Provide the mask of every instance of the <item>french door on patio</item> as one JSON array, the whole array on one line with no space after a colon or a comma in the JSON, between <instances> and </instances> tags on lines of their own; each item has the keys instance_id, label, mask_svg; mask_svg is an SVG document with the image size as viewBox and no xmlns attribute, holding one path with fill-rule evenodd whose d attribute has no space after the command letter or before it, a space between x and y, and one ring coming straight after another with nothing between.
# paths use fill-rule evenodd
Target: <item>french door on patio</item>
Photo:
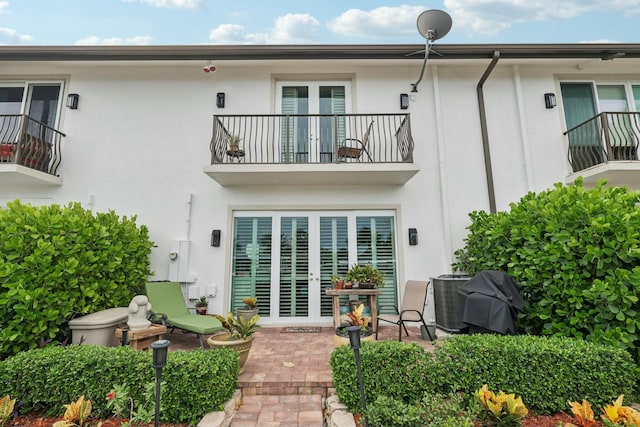
<instances>
[{"instance_id":1,"label":"french door on patio","mask_svg":"<svg viewBox=\"0 0 640 427\"><path fill-rule=\"evenodd\" d=\"M334 161L334 154L337 143L345 138L345 119L343 115L350 112L350 82L278 82L277 87L279 100L276 113L290 116L284 118L280 126L280 153L282 162L293 163L324 163Z\"/></svg>"},{"instance_id":2,"label":"french door on patio","mask_svg":"<svg viewBox=\"0 0 640 427\"><path fill-rule=\"evenodd\" d=\"M344 277L350 265L357 263L370 263L385 272L386 284L378 300L379 305L395 305L397 301L397 281L395 239L395 213L391 211L280 211L276 212L235 212L234 218L231 289L231 306L233 310L242 306L242 297L257 296L259 311L264 323L281 324L330 324L332 317L332 299L324 294L324 289L331 286L331 278L334 273Z\"/></svg>"}]
</instances>

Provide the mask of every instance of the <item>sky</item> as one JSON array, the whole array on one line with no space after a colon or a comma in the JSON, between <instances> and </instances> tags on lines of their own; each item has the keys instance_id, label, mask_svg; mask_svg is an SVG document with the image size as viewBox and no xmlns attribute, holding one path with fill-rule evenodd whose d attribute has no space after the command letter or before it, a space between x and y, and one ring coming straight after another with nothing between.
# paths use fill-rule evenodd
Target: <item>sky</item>
<instances>
[{"instance_id":1,"label":"sky","mask_svg":"<svg viewBox=\"0 0 640 427\"><path fill-rule=\"evenodd\" d=\"M453 25L450 32L437 42L444 44L517 43L640 43L640 0L446 0L442 1L342 0L70 0L0 0L0 45L117 45L280 44L390 44L425 43L416 28L416 19L426 9L439 9L451 14Z\"/></svg>"}]
</instances>

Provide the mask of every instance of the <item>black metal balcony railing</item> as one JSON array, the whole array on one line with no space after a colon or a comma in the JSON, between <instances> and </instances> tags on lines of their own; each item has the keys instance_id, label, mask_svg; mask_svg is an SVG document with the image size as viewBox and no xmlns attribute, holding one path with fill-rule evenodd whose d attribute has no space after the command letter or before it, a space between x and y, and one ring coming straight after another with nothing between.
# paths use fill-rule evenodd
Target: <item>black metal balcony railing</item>
<instances>
[{"instance_id":1,"label":"black metal balcony railing","mask_svg":"<svg viewBox=\"0 0 640 427\"><path fill-rule=\"evenodd\" d=\"M409 114L385 114L297 115L214 115L213 134L210 147L212 155L212 164L231 163L266 164L316 163L361 162L373 163L412 162L414 145L411 131Z\"/></svg>"},{"instance_id":2,"label":"black metal balcony railing","mask_svg":"<svg viewBox=\"0 0 640 427\"><path fill-rule=\"evenodd\" d=\"M26 115L0 115L0 163L13 163L41 171L55 176L61 160L60 153L60 141L64 134Z\"/></svg>"},{"instance_id":3,"label":"black metal balcony railing","mask_svg":"<svg viewBox=\"0 0 640 427\"><path fill-rule=\"evenodd\" d=\"M593 166L611 161L630 160L638 160L638 147L640 140L640 112L603 112L580 124L570 129L565 132L569 139L568 159L574 173Z\"/></svg>"}]
</instances>

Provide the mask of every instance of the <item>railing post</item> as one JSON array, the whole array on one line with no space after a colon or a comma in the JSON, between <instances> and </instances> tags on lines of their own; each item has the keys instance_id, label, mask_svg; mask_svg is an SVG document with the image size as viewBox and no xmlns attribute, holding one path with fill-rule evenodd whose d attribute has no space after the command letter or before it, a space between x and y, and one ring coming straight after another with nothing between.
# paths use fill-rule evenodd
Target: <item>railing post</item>
<instances>
[{"instance_id":1,"label":"railing post","mask_svg":"<svg viewBox=\"0 0 640 427\"><path fill-rule=\"evenodd\" d=\"M604 139L607 156L607 161L610 161L614 159L613 152L610 141L610 135L609 130L607 113L603 112L601 115L601 125L603 132Z\"/></svg>"}]
</instances>

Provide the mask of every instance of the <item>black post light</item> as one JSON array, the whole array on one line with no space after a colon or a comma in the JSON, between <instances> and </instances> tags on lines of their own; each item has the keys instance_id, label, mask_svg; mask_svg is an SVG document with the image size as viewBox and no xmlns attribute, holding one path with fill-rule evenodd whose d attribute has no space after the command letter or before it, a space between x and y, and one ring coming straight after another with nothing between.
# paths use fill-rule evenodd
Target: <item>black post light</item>
<instances>
[{"instance_id":1,"label":"black post light","mask_svg":"<svg viewBox=\"0 0 640 427\"><path fill-rule=\"evenodd\" d=\"M361 403L364 416L364 423L365 427L368 427L368 420L366 412L366 399L364 389L360 357L359 350L361 346L360 335L361 326L350 326L347 328L349 335L350 346L352 350L353 349L355 356L357 372L358 382L361 400Z\"/></svg>"},{"instance_id":2,"label":"black post light","mask_svg":"<svg viewBox=\"0 0 640 427\"><path fill-rule=\"evenodd\" d=\"M154 426L159 427L160 401L160 394L161 384L162 368L166 366L168 349L171 343L167 340L157 340L152 343L151 347L153 351L153 362L152 366L156 369L156 381L155 404L155 419Z\"/></svg>"}]
</instances>

